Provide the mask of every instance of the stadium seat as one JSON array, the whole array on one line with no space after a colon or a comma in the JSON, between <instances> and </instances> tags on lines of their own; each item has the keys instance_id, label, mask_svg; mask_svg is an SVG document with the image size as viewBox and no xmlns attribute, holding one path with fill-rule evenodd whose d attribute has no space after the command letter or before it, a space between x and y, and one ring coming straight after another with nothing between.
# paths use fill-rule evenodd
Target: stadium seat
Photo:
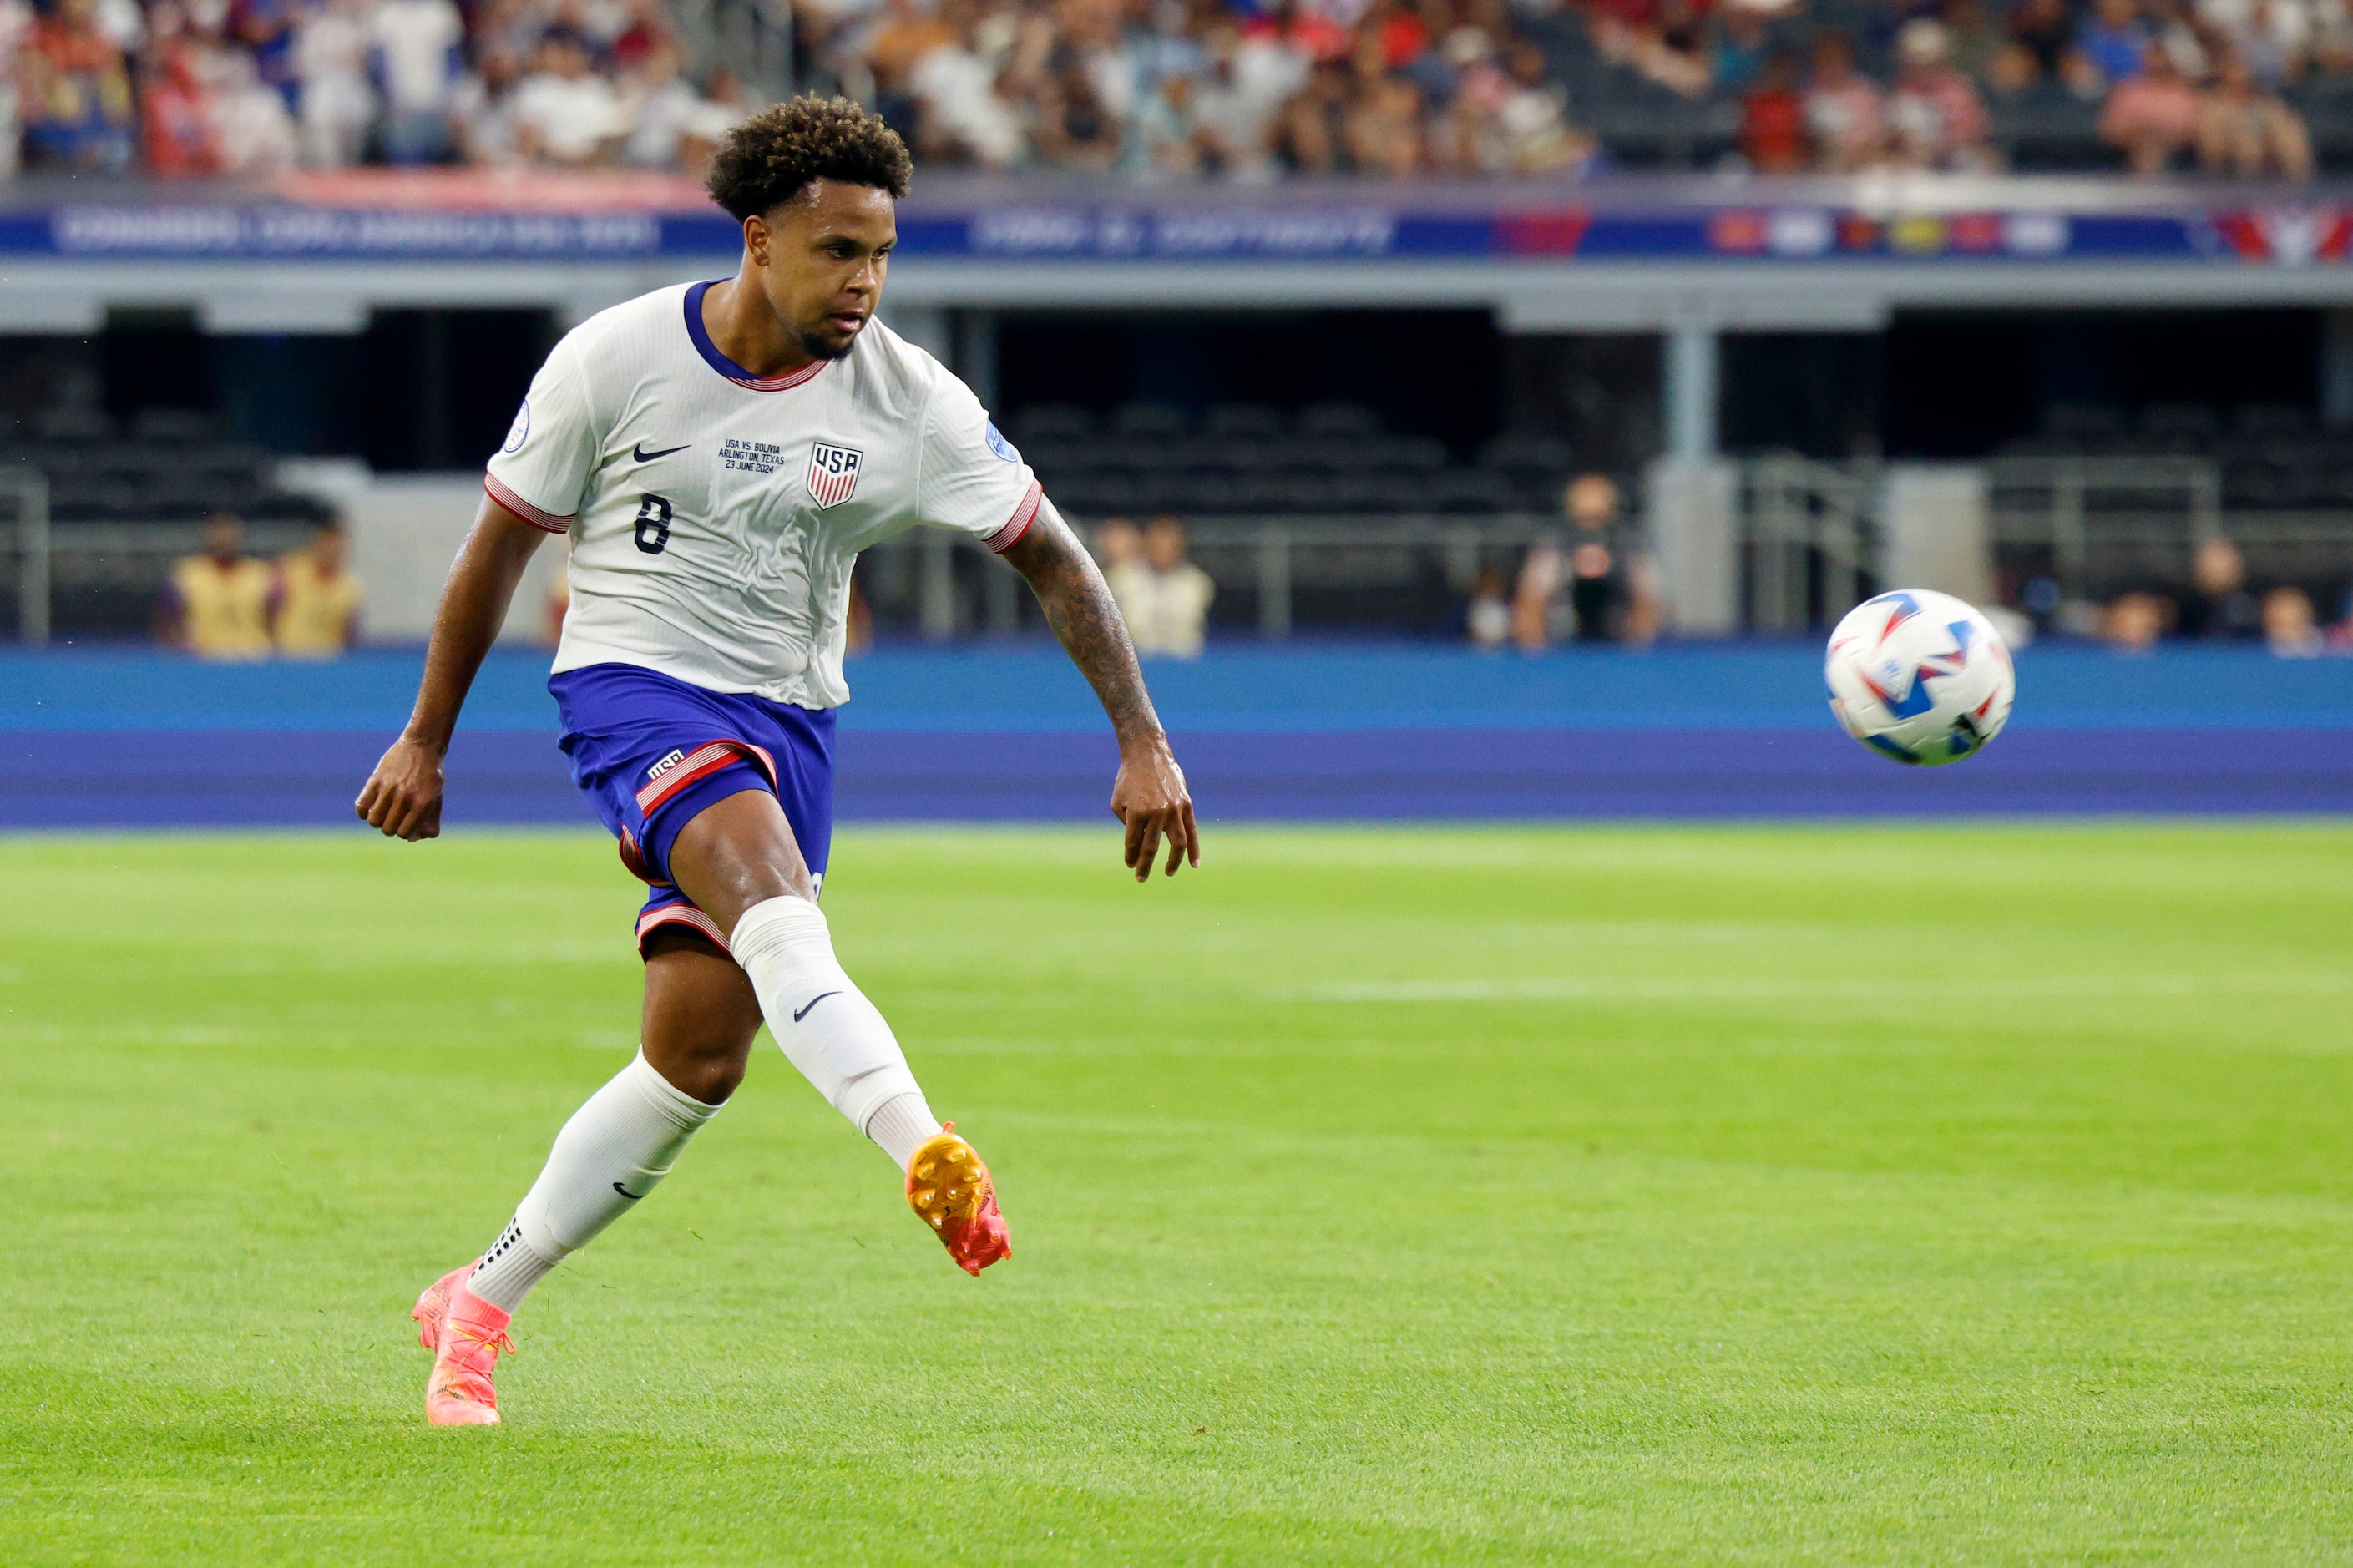
<instances>
[{"instance_id":1,"label":"stadium seat","mask_svg":"<svg viewBox=\"0 0 2353 1568\"><path fill-rule=\"evenodd\" d=\"M1208 408L1203 423L1203 432L1209 437L1261 439L1278 439L1289 434L1289 423L1280 410L1263 404L1219 404Z\"/></svg>"},{"instance_id":2,"label":"stadium seat","mask_svg":"<svg viewBox=\"0 0 2353 1568\"><path fill-rule=\"evenodd\" d=\"M1378 415L1369 408L1351 403L1325 402L1310 405L1301 410L1296 421L1296 429L1301 437L1360 437L1381 435L1384 427Z\"/></svg>"},{"instance_id":3,"label":"stadium seat","mask_svg":"<svg viewBox=\"0 0 2353 1568\"><path fill-rule=\"evenodd\" d=\"M1111 426L1117 435L1133 437L1166 438L1190 434L1191 423L1184 410L1174 405L1158 403L1137 403L1121 405L1114 413Z\"/></svg>"},{"instance_id":4,"label":"stadium seat","mask_svg":"<svg viewBox=\"0 0 2353 1568\"><path fill-rule=\"evenodd\" d=\"M1035 405L1023 409L1012 421L1014 439L1023 444L1063 441L1087 438L1096 434L1100 424L1090 410L1069 405Z\"/></svg>"}]
</instances>

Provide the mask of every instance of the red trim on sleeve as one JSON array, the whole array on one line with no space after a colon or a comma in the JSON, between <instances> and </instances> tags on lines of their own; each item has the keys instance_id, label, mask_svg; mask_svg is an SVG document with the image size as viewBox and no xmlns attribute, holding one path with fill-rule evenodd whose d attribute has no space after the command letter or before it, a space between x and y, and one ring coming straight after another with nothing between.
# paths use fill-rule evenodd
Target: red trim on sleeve
<instances>
[{"instance_id":1,"label":"red trim on sleeve","mask_svg":"<svg viewBox=\"0 0 2353 1568\"><path fill-rule=\"evenodd\" d=\"M573 516L560 516L543 511L524 500L493 475L486 472L484 478L484 489L491 499L524 521L550 532L560 533L567 532L575 520Z\"/></svg>"},{"instance_id":2,"label":"red trim on sleeve","mask_svg":"<svg viewBox=\"0 0 2353 1568\"><path fill-rule=\"evenodd\" d=\"M1005 525L982 542L993 552L1001 554L1025 536L1043 502L1042 483L1033 479L1022 500Z\"/></svg>"}]
</instances>

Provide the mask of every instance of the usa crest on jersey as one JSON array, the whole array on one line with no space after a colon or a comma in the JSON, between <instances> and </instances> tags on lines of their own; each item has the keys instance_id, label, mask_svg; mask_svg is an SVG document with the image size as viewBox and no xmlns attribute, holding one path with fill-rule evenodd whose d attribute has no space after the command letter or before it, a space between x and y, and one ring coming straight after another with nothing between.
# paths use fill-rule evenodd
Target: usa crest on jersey
<instances>
[{"instance_id":1,"label":"usa crest on jersey","mask_svg":"<svg viewBox=\"0 0 2353 1568\"><path fill-rule=\"evenodd\" d=\"M807 480L807 489L820 509L830 508L851 498L862 464L862 454L857 450L820 442L814 443Z\"/></svg>"}]
</instances>

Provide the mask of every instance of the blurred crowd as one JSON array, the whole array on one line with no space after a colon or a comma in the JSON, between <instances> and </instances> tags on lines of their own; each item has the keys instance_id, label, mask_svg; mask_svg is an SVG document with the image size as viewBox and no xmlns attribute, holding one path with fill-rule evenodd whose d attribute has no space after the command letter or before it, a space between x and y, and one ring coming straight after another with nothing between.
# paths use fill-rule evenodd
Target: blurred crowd
<instances>
[{"instance_id":1,"label":"blurred crowd","mask_svg":"<svg viewBox=\"0 0 2353 1568\"><path fill-rule=\"evenodd\" d=\"M2072 616L2054 592L2029 583L2023 598L2031 611L2048 602L2061 628L2096 635L2124 652L2148 652L2168 638L2265 646L2277 657L2296 658L2353 653L2353 595L2348 595L2336 623L2325 625L2311 595L2303 586L2284 583L2259 589L2251 580L2242 552L2227 539L2211 539L2195 552L2189 591L2137 590L2123 594L2104 607L2084 606Z\"/></svg>"},{"instance_id":2,"label":"blurred crowd","mask_svg":"<svg viewBox=\"0 0 2353 1568\"><path fill-rule=\"evenodd\" d=\"M919 159L1003 169L1029 166L1141 176L1207 174L1259 181L1285 171L1393 175L1553 173L1589 163L1597 144L1570 122L1567 94L1552 76L1546 51L1518 31L1506 0L1277 0L1271 6L1243 0L882 0L871 11L850 0L829 16L821 50L848 87L871 97L896 124L911 127Z\"/></svg>"},{"instance_id":3,"label":"blurred crowd","mask_svg":"<svg viewBox=\"0 0 2353 1568\"><path fill-rule=\"evenodd\" d=\"M2353 68L2353 12L2347 0L827 0L816 10L804 0L804 23L839 80L913 130L920 157L1003 169L1035 166L1140 175L1210 174L1251 180L1287 172L1405 175L1553 172L1592 166L1606 150L1577 121L1566 83L1604 100L1636 89L1685 103L1695 120L1708 102L1738 106L1737 163L1760 172L1850 173L1876 168L1981 170L1997 167L1993 109L2055 95L2097 111L2098 135L2137 174L2194 164L2239 174L2309 175L2312 138L2282 89Z\"/></svg>"},{"instance_id":4,"label":"blurred crowd","mask_svg":"<svg viewBox=\"0 0 2353 1568\"><path fill-rule=\"evenodd\" d=\"M698 169L730 126L759 106L723 65L695 79L661 0L0 0L0 174L14 167L186 175L253 174L291 166L338 168L361 163Z\"/></svg>"},{"instance_id":5,"label":"blurred crowd","mask_svg":"<svg viewBox=\"0 0 2353 1568\"><path fill-rule=\"evenodd\" d=\"M1777 22L1756 11L1732 11L1706 60L1715 82L1743 78L1741 147L1746 164L1760 172L1851 173L1875 168L1989 171L2000 167L1989 106L2056 92L2098 109L2097 134L2135 174L2159 174L2192 163L2209 173L2306 179L2313 171L2312 140L2304 120L2281 93L2310 72L2353 70L2353 25L2339 0L2012 0L2006 9L1978 0L1942 0L1936 5L1887 9L1889 72L1879 81L1858 68L1855 34L1835 28L1814 29L1802 45L1776 36Z\"/></svg>"},{"instance_id":6,"label":"blurred crowd","mask_svg":"<svg viewBox=\"0 0 2353 1568\"><path fill-rule=\"evenodd\" d=\"M343 655L358 641L364 587L348 563L345 535L336 522L322 523L308 545L268 563L247 553L241 520L217 512L206 519L201 549L175 562L157 608L155 632L159 643L208 659L245 663L271 658L329 658Z\"/></svg>"},{"instance_id":7,"label":"blurred crowd","mask_svg":"<svg viewBox=\"0 0 2353 1568\"><path fill-rule=\"evenodd\" d=\"M1641 95L1737 117L1735 164L1766 172L1996 168L1995 110L2053 95L2097 113L2097 134L2133 172L2184 167L2302 178L2313 168L2312 137L2288 94L2322 79L2353 78L2353 0L800 0L789 8L804 85L841 89L879 107L928 163L1125 174L1268 180L1284 173L1464 175L1581 171L1607 156L1570 100ZM600 166L693 171L758 99L723 61L693 61L665 0L0 0L0 164L202 174L351 163Z\"/></svg>"}]
</instances>

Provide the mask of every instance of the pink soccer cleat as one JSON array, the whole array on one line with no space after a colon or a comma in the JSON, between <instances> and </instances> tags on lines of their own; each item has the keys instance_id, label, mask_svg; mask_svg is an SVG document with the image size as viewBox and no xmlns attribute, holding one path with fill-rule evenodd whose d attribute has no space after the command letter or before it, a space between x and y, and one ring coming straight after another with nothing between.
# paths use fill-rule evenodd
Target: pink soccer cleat
<instances>
[{"instance_id":1,"label":"pink soccer cleat","mask_svg":"<svg viewBox=\"0 0 2353 1568\"><path fill-rule=\"evenodd\" d=\"M428 1423L438 1426L495 1425L501 1421L492 1378L499 1352L514 1352L514 1346L506 1331L511 1316L462 1289L474 1266L469 1263L445 1275L421 1293L411 1315L420 1325L420 1345L436 1352L425 1398Z\"/></svg>"},{"instance_id":2,"label":"pink soccer cleat","mask_svg":"<svg viewBox=\"0 0 2353 1568\"><path fill-rule=\"evenodd\" d=\"M937 1232L953 1260L971 1275L1010 1255L1009 1231L996 1200L992 1177L986 1163L966 1141L955 1133L953 1121L940 1133L923 1143L911 1159L905 1190L912 1209Z\"/></svg>"}]
</instances>

